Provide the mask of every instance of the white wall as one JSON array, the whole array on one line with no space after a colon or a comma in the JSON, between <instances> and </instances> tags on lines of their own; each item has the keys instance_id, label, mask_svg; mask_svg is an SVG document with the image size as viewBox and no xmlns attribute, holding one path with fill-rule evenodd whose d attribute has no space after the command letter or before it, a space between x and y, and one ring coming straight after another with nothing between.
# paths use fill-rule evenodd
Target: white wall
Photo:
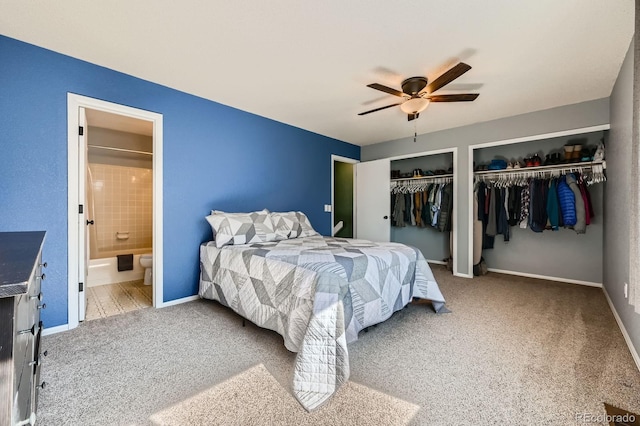
<instances>
[{"instance_id":1,"label":"white wall","mask_svg":"<svg viewBox=\"0 0 640 426\"><path fill-rule=\"evenodd\" d=\"M604 195L605 207L604 214L605 218L604 225L605 232L604 245L604 286L637 352L640 353L640 315L636 313L624 295L623 287L625 282L629 283L629 261L630 227L635 225L629 220L630 198L630 191L640 191L640 182L633 182L630 175L632 134L634 69L633 60L634 44L632 43L624 61L611 95L611 127L606 152L609 182Z\"/></svg>"}]
</instances>

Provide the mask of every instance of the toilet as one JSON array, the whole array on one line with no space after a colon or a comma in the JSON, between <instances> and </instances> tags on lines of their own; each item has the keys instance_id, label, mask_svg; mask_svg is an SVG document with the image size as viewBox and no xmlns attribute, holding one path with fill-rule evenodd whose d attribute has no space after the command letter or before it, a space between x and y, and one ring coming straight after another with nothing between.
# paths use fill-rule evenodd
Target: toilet
<instances>
[{"instance_id":1,"label":"toilet","mask_svg":"<svg viewBox=\"0 0 640 426\"><path fill-rule=\"evenodd\" d=\"M153 257L152 253L150 253L141 255L139 261L141 266L145 269L144 276L144 285L152 285L152 273Z\"/></svg>"}]
</instances>

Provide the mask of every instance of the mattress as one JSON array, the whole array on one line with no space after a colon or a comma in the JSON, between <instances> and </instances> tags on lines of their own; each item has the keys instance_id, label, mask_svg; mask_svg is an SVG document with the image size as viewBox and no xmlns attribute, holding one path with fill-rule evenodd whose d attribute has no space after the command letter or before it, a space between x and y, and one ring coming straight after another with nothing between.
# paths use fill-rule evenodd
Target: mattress
<instances>
[{"instance_id":1,"label":"mattress","mask_svg":"<svg viewBox=\"0 0 640 426\"><path fill-rule=\"evenodd\" d=\"M297 353L293 381L293 393L305 409L311 411L327 401L349 377L349 362L347 344L358 339L358 332L367 327L384 321L415 298L430 300L437 313L442 309L445 301L428 264L419 250L399 243L375 243L371 241L317 236L243 245L231 245L216 249L215 242L203 243L200 248L201 271L199 293L202 298L216 300L261 327L273 330L282 335L287 349Z\"/></svg>"}]
</instances>

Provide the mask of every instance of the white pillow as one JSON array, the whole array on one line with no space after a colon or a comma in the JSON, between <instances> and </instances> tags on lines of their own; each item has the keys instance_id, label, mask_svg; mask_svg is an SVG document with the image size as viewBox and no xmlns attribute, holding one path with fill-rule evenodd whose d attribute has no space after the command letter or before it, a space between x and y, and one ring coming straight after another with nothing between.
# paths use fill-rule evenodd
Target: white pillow
<instances>
[{"instance_id":1,"label":"white pillow","mask_svg":"<svg viewBox=\"0 0 640 426\"><path fill-rule=\"evenodd\" d=\"M297 238L301 231L301 227L299 219L295 211L288 212L272 212L271 216L275 231L278 240Z\"/></svg>"},{"instance_id":2,"label":"white pillow","mask_svg":"<svg viewBox=\"0 0 640 426\"><path fill-rule=\"evenodd\" d=\"M206 217L207 222L211 225L216 245L219 248L231 244L247 244L259 242L265 242L277 240L274 228L269 212L265 210L248 213L227 213L219 211L212 211L212 214Z\"/></svg>"},{"instance_id":3,"label":"white pillow","mask_svg":"<svg viewBox=\"0 0 640 426\"><path fill-rule=\"evenodd\" d=\"M303 212L299 211L296 214L298 218L300 225L301 229L297 237L306 237L310 236L319 235L313 228L307 216Z\"/></svg>"}]
</instances>

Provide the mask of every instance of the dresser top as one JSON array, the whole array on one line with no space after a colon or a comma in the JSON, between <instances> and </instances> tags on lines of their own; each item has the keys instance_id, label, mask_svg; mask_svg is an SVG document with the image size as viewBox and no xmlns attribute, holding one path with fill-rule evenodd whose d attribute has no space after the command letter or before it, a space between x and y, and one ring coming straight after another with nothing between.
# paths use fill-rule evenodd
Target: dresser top
<instances>
[{"instance_id":1,"label":"dresser top","mask_svg":"<svg viewBox=\"0 0 640 426\"><path fill-rule=\"evenodd\" d=\"M45 235L45 231L36 231L32 232L0 232L0 298L26 293L28 289L28 282L31 276L44 240Z\"/></svg>"}]
</instances>

